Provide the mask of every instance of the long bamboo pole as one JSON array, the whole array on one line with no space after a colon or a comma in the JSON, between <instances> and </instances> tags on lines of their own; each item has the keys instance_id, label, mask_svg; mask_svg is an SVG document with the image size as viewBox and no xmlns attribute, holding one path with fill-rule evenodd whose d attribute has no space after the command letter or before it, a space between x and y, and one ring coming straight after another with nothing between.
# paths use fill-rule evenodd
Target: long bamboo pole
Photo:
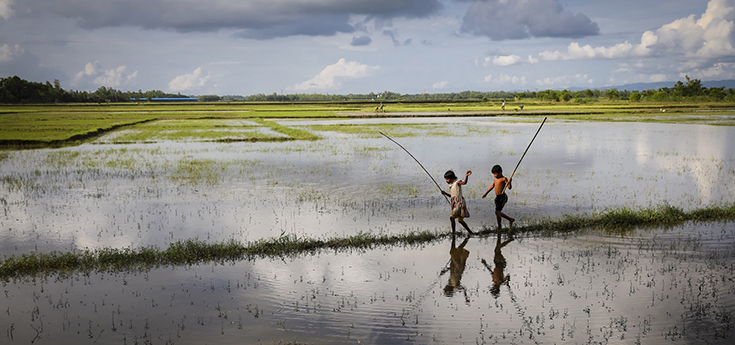
<instances>
[{"instance_id":1,"label":"long bamboo pole","mask_svg":"<svg viewBox=\"0 0 735 345\"><path fill-rule=\"evenodd\" d=\"M408 150L399 143L387 135L381 132L378 132L381 134L404 150L425 172L431 179L439 190L442 191L442 190L438 183L419 161L419 160L414 157ZM449 201L446 196L445 194L444 196L445 200L449 203Z\"/></svg>"},{"instance_id":2,"label":"long bamboo pole","mask_svg":"<svg viewBox=\"0 0 735 345\"><path fill-rule=\"evenodd\" d=\"M545 117L531 141L524 152L518 163L515 167L513 171L508 180L508 183L505 184L501 193L505 191L505 189L510 183L516 171L529 149L531 145L540 131L544 124L547 119L547 117Z\"/></svg>"}]
</instances>

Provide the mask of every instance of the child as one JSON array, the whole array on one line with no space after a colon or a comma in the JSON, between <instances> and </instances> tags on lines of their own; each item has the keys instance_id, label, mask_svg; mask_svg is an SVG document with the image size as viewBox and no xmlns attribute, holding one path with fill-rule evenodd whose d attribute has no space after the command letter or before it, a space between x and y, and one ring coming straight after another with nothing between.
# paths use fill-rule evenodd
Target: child
<instances>
[{"instance_id":1,"label":"child","mask_svg":"<svg viewBox=\"0 0 735 345\"><path fill-rule=\"evenodd\" d=\"M469 175L471 175L471 171L467 171L464 181L458 180L455 174L451 169L444 174L447 184L450 184L450 194L442 190L442 194L450 197L450 201L452 212L450 216L450 220L453 234L455 233L455 219L469 232L467 233L474 235L475 233L469 229L468 225L464 221L464 219L470 216L466 206L465 200L462 194L461 186L467 183Z\"/></svg>"},{"instance_id":2,"label":"child","mask_svg":"<svg viewBox=\"0 0 735 345\"><path fill-rule=\"evenodd\" d=\"M496 194L495 203L495 212L497 220L497 232L501 232L501 224L502 218L509 220L511 228L515 219L510 217L502 212L502 210L508 199L504 191L506 184L508 189L512 189L511 181L502 175L502 169L500 165L495 165L491 170L495 178L493 183L489 189L481 197L485 198L488 193L494 189Z\"/></svg>"}]
</instances>

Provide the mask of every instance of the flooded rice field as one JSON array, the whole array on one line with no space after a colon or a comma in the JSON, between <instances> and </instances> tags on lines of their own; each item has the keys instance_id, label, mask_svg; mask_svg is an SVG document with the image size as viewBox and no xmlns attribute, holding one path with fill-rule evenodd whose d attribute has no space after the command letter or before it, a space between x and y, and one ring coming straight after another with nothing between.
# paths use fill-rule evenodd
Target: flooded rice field
<instances>
[{"instance_id":1,"label":"flooded rice field","mask_svg":"<svg viewBox=\"0 0 735 345\"><path fill-rule=\"evenodd\" d=\"M340 252L324 251L293 256L123 272L90 272L59 276L54 274L3 281L0 314L5 343L74 344L251 344L325 343L412 344L439 343L489 344L614 343L731 343L734 338L735 282L735 225L726 221L608 232L605 228L554 236L530 233L470 238L463 236L410 247L386 247ZM278 122L322 136L319 140L220 143L194 140L163 140L118 144L114 138L136 133L114 133L82 146L56 149L11 151L0 157L0 254L5 256L99 248L165 247L182 240L249 242L284 236L303 238L347 237L362 233L397 234L427 230L444 233L450 231L449 206L432 181L404 151L377 133L381 130L405 146L446 190L444 171L474 171L463 191L471 215L466 222L475 230L494 228L493 200L480 198L494 180L490 168L499 163L509 176L539 125L539 118L401 118ZM605 209L651 207L666 204L687 210L735 202L735 128L720 126L629 123L590 123L549 120L543 128L514 177L505 212L517 219L517 225L568 215L591 214Z\"/></svg>"}]
</instances>

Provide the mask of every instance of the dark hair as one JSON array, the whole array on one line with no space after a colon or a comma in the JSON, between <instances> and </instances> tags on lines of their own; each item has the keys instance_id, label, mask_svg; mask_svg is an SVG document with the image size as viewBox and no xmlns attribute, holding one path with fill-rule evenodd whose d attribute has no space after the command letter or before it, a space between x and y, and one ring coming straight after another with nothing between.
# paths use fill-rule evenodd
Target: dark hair
<instances>
[{"instance_id":1,"label":"dark hair","mask_svg":"<svg viewBox=\"0 0 735 345\"><path fill-rule=\"evenodd\" d=\"M493 174L498 173L502 173L502 169L500 165L494 165L491 170L491 171Z\"/></svg>"},{"instance_id":2,"label":"dark hair","mask_svg":"<svg viewBox=\"0 0 735 345\"><path fill-rule=\"evenodd\" d=\"M457 178L455 174L452 170L448 170L444 175L444 177L445 179L456 180Z\"/></svg>"}]
</instances>

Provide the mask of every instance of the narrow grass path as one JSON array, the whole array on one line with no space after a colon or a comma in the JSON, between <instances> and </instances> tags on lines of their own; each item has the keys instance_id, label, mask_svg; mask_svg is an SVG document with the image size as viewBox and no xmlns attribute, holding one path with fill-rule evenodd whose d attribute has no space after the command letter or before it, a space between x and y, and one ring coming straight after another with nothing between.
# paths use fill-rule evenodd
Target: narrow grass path
<instances>
[{"instance_id":1,"label":"narrow grass path","mask_svg":"<svg viewBox=\"0 0 735 345\"><path fill-rule=\"evenodd\" d=\"M260 240L245 244L233 240L212 244L194 240L179 241L164 249L145 247L138 249L125 248L121 249L112 248L90 249L68 252L35 253L4 257L0 262L0 280L5 281L55 274L62 275L77 273L129 271L145 270L165 266L182 266L213 262L221 263L262 258L300 255L327 250L334 251L356 249L371 249L382 246L414 246L444 239L452 234L426 231L420 231L396 235L361 233L350 237L321 239L301 238L292 235ZM550 235L573 232L593 228L602 228L610 232L624 233L638 226L671 226L689 222L734 221L735 217L735 203L718 206L713 206L687 211L667 205L636 210L625 208L614 209L590 215L567 216L557 219L547 219L514 228L513 232L534 232ZM478 236L486 236L495 232L484 228Z\"/></svg>"}]
</instances>

